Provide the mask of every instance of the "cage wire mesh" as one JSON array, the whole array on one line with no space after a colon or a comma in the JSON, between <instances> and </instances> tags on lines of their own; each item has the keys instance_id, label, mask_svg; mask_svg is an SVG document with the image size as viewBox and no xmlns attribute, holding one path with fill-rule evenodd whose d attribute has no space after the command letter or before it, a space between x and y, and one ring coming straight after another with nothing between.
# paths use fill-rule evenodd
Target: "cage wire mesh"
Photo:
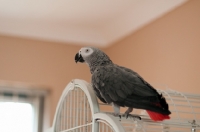
<instances>
[{"instance_id":1,"label":"cage wire mesh","mask_svg":"<svg viewBox=\"0 0 200 132\"><path fill-rule=\"evenodd\" d=\"M52 129L51 128L52 132L124 132L156 132L154 131L163 132L186 132L190 131L192 132L196 132L200 131L200 95L196 95L192 94L178 92L173 90L158 90L158 92L162 93L166 99L169 105L169 109L171 110L172 114L170 115L171 119L160 122L156 122L151 120L144 110L136 109L133 110L132 114L136 114L141 116L142 120L138 120L130 118L127 119L123 117L121 118L115 117L114 116L112 120L105 116L104 118L94 116L98 113L106 114L110 114L114 111L111 106L95 101L93 101L97 99L90 97L95 93L88 92L91 93L86 95L85 89L89 91L92 89L91 86L81 80L75 79L73 82L74 85L70 85L70 87L66 87L67 91L65 95L64 93L61 98L62 98L58 106L57 105L58 109L54 118L55 118ZM81 87L84 85L75 85L80 83L85 84L84 88ZM119 125L123 126L123 130L119 130ZM97 111L94 113L94 107L97 107ZM93 100L92 104L89 100ZM113 120L114 124L110 123ZM115 125L115 124L119 123L121 124Z\"/></svg>"},{"instance_id":2,"label":"cage wire mesh","mask_svg":"<svg viewBox=\"0 0 200 132\"><path fill-rule=\"evenodd\" d=\"M109 123L105 120L96 120L96 121L99 125L99 127L98 132L115 132L115 131Z\"/></svg>"},{"instance_id":3,"label":"cage wire mesh","mask_svg":"<svg viewBox=\"0 0 200 132\"><path fill-rule=\"evenodd\" d=\"M76 87L68 93L64 99L61 105L61 110L56 123L56 132L61 132L65 130L73 131L76 130L76 132L89 132L91 131L92 119L92 114L89 103L87 97L83 91L80 88Z\"/></svg>"}]
</instances>

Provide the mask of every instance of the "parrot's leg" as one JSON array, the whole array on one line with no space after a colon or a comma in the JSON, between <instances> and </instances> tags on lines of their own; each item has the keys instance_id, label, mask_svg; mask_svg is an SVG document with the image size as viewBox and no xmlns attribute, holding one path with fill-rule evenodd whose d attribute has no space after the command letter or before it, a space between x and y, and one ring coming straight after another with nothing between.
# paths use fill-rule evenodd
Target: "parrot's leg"
<instances>
[{"instance_id":1,"label":"parrot's leg","mask_svg":"<svg viewBox=\"0 0 200 132\"><path fill-rule=\"evenodd\" d=\"M124 116L127 118L129 117L132 118L137 118L141 120L141 117L137 115L133 115L129 114L133 111L133 108L129 107L125 112L123 115Z\"/></svg>"},{"instance_id":2,"label":"parrot's leg","mask_svg":"<svg viewBox=\"0 0 200 132\"><path fill-rule=\"evenodd\" d=\"M134 109L130 107L126 110L125 114L128 114L132 112L133 110Z\"/></svg>"},{"instance_id":3,"label":"parrot's leg","mask_svg":"<svg viewBox=\"0 0 200 132\"><path fill-rule=\"evenodd\" d=\"M112 103L112 106L114 111L113 115L116 116L117 116L121 117L120 112L120 106L116 105L118 104Z\"/></svg>"},{"instance_id":4,"label":"parrot's leg","mask_svg":"<svg viewBox=\"0 0 200 132\"><path fill-rule=\"evenodd\" d=\"M129 107L125 112L123 115L123 116L127 118L131 115L130 114L133 110L133 108Z\"/></svg>"}]
</instances>

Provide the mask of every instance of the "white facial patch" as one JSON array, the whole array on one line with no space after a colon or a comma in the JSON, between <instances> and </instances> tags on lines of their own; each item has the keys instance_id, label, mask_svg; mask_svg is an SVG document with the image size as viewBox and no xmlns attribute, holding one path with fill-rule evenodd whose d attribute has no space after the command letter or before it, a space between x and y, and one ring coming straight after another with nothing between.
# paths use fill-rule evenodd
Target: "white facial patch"
<instances>
[{"instance_id":1,"label":"white facial patch","mask_svg":"<svg viewBox=\"0 0 200 132\"><path fill-rule=\"evenodd\" d=\"M82 54L80 55L84 58L89 56L93 53L93 49L88 47L83 47L85 48L81 48L81 51L80 49L79 54Z\"/></svg>"}]
</instances>

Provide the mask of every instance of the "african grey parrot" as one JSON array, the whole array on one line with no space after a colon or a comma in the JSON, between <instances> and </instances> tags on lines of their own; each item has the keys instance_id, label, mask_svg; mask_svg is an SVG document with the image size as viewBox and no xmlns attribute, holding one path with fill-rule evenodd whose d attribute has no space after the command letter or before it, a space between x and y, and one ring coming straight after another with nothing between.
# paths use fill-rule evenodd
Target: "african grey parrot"
<instances>
[{"instance_id":1,"label":"african grey parrot","mask_svg":"<svg viewBox=\"0 0 200 132\"><path fill-rule=\"evenodd\" d=\"M102 51L97 48L91 47L82 47L79 51L75 56L75 63L79 62L88 64L90 71L92 75L91 82L96 95L101 101L105 103L112 104L114 111L114 116L119 116L120 112L120 107L129 107L124 114L126 117L130 116L129 112L132 112L133 108L140 109L145 109L149 115L152 120L157 121L161 121L165 119L170 119L169 114L171 114L168 108L168 105L164 97L160 94L148 83L138 74L129 68L123 67L113 63L107 55Z\"/></svg>"}]
</instances>

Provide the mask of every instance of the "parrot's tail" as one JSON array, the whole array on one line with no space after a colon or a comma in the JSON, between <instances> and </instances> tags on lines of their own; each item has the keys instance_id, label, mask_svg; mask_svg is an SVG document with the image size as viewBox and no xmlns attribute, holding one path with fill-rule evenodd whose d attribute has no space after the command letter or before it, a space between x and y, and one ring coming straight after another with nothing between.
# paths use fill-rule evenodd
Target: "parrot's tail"
<instances>
[{"instance_id":1,"label":"parrot's tail","mask_svg":"<svg viewBox=\"0 0 200 132\"><path fill-rule=\"evenodd\" d=\"M161 93L160 98L160 103L153 104L156 105L154 106L160 107L170 112L167 114L163 114L155 112L148 110L146 110L152 120L157 121L162 121L166 119L170 119L169 113L170 115L171 113L168 109L168 105L165 99L162 95Z\"/></svg>"},{"instance_id":2,"label":"parrot's tail","mask_svg":"<svg viewBox=\"0 0 200 132\"><path fill-rule=\"evenodd\" d=\"M152 120L157 121L162 121L166 119L170 119L170 116L168 115L166 115L158 113L152 111L146 110Z\"/></svg>"},{"instance_id":3,"label":"parrot's tail","mask_svg":"<svg viewBox=\"0 0 200 132\"><path fill-rule=\"evenodd\" d=\"M125 104L124 106L130 107L132 108L145 109L149 115L152 120L157 121L161 121L166 119L170 119L169 115L172 113L169 111L169 107L165 99L162 95L161 93L158 97L152 96L144 97L132 96L127 98L124 103ZM121 106L123 106L122 104Z\"/></svg>"}]
</instances>

